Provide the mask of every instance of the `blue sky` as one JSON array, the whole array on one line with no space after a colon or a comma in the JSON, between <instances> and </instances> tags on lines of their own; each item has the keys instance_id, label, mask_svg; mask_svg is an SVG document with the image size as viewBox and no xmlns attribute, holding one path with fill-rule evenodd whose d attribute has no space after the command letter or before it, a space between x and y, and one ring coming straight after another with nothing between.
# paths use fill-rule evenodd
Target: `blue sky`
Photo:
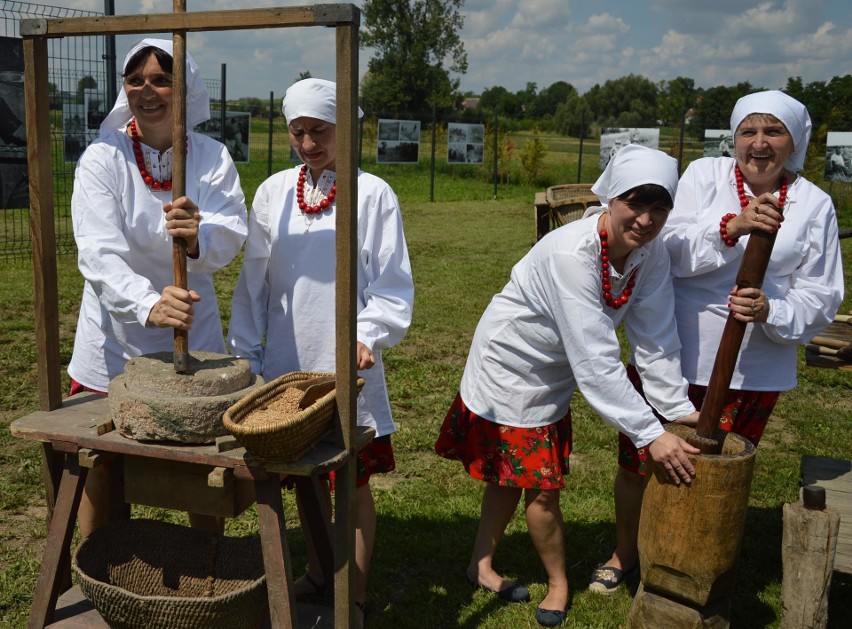
<instances>
[{"instance_id":1,"label":"blue sky","mask_svg":"<svg viewBox=\"0 0 852 629\"><path fill-rule=\"evenodd\" d=\"M461 79L461 90L476 92L498 85L517 92L533 81L539 90L563 79L583 93L595 84L630 74L640 74L656 82L682 76L693 78L700 88L748 82L766 88L782 88L789 76L801 76L806 83L852 73L852 13L848 0L481 0L466 0L462 12L466 20L461 36L468 54L469 70ZM207 78L219 78L221 63L227 64L228 97L281 95L303 70L321 78L334 78L334 41L332 29L300 28L220 33L189 33L188 48ZM305 0L187 0L188 11L306 5ZM120 15L171 12L173 0L114 0L115 12ZM45 0L45 4L104 12L104 0ZM116 40L119 62L137 37L121 36ZM360 69L364 72L371 51L360 50Z\"/></svg>"}]
</instances>

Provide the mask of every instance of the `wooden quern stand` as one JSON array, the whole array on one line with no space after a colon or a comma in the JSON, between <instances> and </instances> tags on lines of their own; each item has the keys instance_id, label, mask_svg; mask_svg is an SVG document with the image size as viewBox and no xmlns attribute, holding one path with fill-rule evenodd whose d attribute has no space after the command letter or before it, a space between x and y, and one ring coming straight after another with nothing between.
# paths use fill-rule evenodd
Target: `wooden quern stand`
<instances>
[{"instance_id":1,"label":"wooden quern stand","mask_svg":"<svg viewBox=\"0 0 852 629\"><path fill-rule=\"evenodd\" d=\"M254 482L268 585L271 627L295 627L296 618L278 474L292 474L303 489L315 485L317 473L337 470L333 554L324 561L334 571L335 599L335 627L347 628L355 624L354 587L354 529L352 525L356 452L372 435L356 426L356 386L355 341L356 319L357 170L358 34L360 11L352 4L330 4L313 6L203 12L184 12L130 16L22 20L20 29L24 47L30 205L35 292L36 349L40 411L15 421L12 434L42 442L48 502L49 527L47 542L28 627L44 627L53 620L59 595L69 587L69 551L79 502L88 469L112 458L118 467L154 469L181 477L181 482L201 476L209 502L205 508L189 496L168 507L218 515L236 514L247 506L235 501L227 489L238 479ZM48 83L48 39L79 36L175 33L316 26L336 28L337 131L338 170L336 265L336 385L339 420L333 441L293 464L280 468L253 462L241 448L221 452L213 446L171 446L144 444L121 437L110 429L108 402L86 394L63 401L60 384L59 319ZM118 484L113 490L131 501L139 488Z\"/></svg>"},{"instance_id":2,"label":"wooden quern stand","mask_svg":"<svg viewBox=\"0 0 852 629\"><path fill-rule=\"evenodd\" d=\"M702 453L690 456L697 475L691 484L674 485L662 470L656 469L647 477L639 528L639 558L643 580L628 617L628 627L632 629L655 629L659 627L685 627L723 629L729 627L731 606L728 595L734 585L737 561L742 540L754 465L755 447L741 436L720 430L719 421L747 325L730 314L727 320L695 431L674 424L666 427L700 449ZM751 232L736 280L738 288L759 288L762 284L776 235L756 230Z\"/></svg>"}]
</instances>

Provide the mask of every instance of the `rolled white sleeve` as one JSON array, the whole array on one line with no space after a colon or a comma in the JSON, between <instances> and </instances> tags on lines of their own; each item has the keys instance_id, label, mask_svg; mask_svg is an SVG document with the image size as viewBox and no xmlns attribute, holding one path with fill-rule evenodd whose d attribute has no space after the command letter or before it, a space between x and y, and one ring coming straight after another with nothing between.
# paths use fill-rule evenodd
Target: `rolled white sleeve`
<instances>
[{"instance_id":1,"label":"rolled white sleeve","mask_svg":"<svg viewBox=\"0 0 852 629\"><path fill-rule=\"evenodd\" d=\"M763 288L769 298L770 313L766 323L760 325L767 336L773 341L780 344L804 344L831 323L844 297L844 279L838 243L839 238L835 212L832 206L829 211L822 214L822 220L815 220L809 225L805 251L801 265L787 278L768 277Z\"/></svg>"},{"instance_id":2,"label":"rolled white sleeve","mask_svg":"<svg viewBox=\"0 0 852 629\"><path fill-rule=\"evenodd\" d=\"M359 274L363 275L358 284L364 288L358 298L362 301L357 317L357 339L372 350L382 350L397 344L405 335L411 322L414 290L410 264L397 197L389 188L385 188L376 200L375 207L361 212L361 217L373 216L375 220L358 222L362 229Z\"/></svg>"}]
</instances>

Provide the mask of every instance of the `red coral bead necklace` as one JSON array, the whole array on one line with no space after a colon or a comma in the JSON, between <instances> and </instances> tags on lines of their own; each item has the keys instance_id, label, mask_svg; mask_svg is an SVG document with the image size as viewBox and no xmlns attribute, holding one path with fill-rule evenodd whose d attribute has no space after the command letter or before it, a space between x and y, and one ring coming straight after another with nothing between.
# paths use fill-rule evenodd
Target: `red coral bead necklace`
<instances>
[{"instance_id":1,"label":"red coral bead necklace","mask_svg":"<svg viewBox=\"0 0 852 629\"><path fill-rule=\"evenodd\" d=\"M143 151L139 139L138 131L135 117L129 123L129 128L133 146L133 150L137 166L144 181L151 188L156 191L170 191L172 188L172 179L170 178L159 181L155 180L152 175L148 172L144 159Z\"/></svg>"},{"instance_id":2,"label":"red coral bead necklace","mask_svg":"<svg viewBox=\"0 0 852 629\"><path fill-rule=\"evenodd\" d=\"M304 189L307 176L307 166L303 165L298 176L296 188L296 195L298 206L305 215L318 214L329 208L336 197L336 183L332 184L331 188L327 196L321 200L317 205L309 205L305 200L304 193Z\"/></svg>"},{"instance_id":3,"label":"red coral bead necklace","mask_svg":"<svg viewBox=\"0 0 852 629\"><path fill-rule=\"evenodd\" d=\"M635 283L635 276L640 266L635 267L631 272L624 289L618 297L612 296L612 285L610 275L609 248L608 247L608 234L606 230L601 230L599 233L601 244L601 251L600 255L601 265L601 272L602 294L606 305L615 309L619 309L628 303Z\"/></svg>"}]
</instances>

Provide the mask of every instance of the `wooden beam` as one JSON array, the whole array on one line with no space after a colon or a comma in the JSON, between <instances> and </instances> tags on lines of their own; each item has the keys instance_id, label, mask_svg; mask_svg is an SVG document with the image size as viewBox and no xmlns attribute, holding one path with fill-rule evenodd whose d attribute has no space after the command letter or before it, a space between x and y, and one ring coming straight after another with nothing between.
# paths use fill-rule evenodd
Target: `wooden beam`
<instances>
[{"instance_id":1,"label":"wooden beam","mask_svg":"<svg viewBox=\"0 0 852 629\"><path fill-rule=\"evenodd\" d=\"M352 4L328 4L301 7L248 9L141 15L90 17L85 18L23 19L20 23L20 33L23 38L38 36L52 38L69 36L98 35L149 34L176 31L212 31L304 26L337 26L343 24L359 24L361 12Z\"/></svg>"},{"instance_id":2,"label":"wooden beam","mask_svg":"<svg viewBox=\"0 0 852 629\"><path fill-rule=\"evenodd\" d=\"M355 609L355 557L354 504L357 448L356 439L357 399L355 349L357 328L355 298L357 294L357 235L358 185L357 180L358 158L357 136L358 114L358 21L351 25L337 26L336 41L337 122L336 129L337 164L336 283L336 326L337 408L343 445L349 455L345 465L337 470L335 480L335 627L346 629L356 626Z\"/></svg>"},{"instance_id":3,"label":"wooden beam","mask_svg":"<svg viewBox=\"0 0 852 629\"><path fill-rule=\"evenodd\" d=\"M49 113L47 41L43 38L31 38L23 41L25 69L24 76L30 210L30 218L34 280L34 295L36 350L40 410L51 411L61 406L59 344L58 287L56 256Z\"/></svg>"}]
</instances>

